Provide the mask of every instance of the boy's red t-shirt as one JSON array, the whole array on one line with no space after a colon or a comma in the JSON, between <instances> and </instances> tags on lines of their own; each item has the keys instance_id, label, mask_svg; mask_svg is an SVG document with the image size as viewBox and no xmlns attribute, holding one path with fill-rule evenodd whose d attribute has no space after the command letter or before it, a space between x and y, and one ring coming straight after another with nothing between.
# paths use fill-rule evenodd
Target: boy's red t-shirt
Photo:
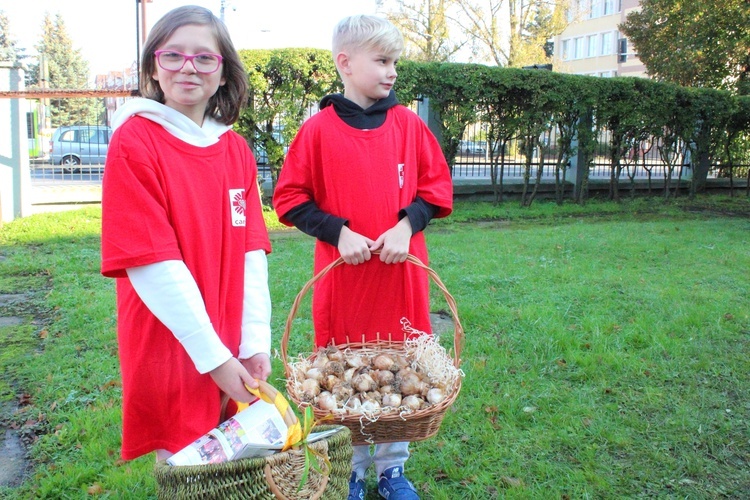
<instances>
[{"instance_id":1,"label":"boy's red t-shirt","mask_svg":"<svg viewBox=\"0 0 750 500\"><path fill-rule=\"evenodd\" d=\"M274 207L282 223L292 224L282 216L295 207L312 199L322 211L347 219L349 228L374 240L398 222L400 210L412 203L418 196L439 208L437 217L447 216L452 211L452 183L449 170L438 142L420 118L413 112L400 105L389 109L384 124L370 131L352 128L340 119L331 105L306 121L291 146L274 193ZM408 318L413 328L430 333L428 277L424 271L410 264L384 264L374 255L369 262L357 266L343 265L336 268L315 284L313 294L313 316L316 345L324 346L333 341L338 344L375 340L378 334L383 338L404 339L401 318ZM338 250L331 245L318 240L316 244L314 268L315 274L340 256ZM427 251L424 234L419 232L412 236L410 252L427 264Z\"/></svg>"},{"instance_id":2,"label":"boy's red t-shirt","mask_svg":"<svg viewBox=\"0 0 750 500\"><path fill-rule=\"evenodd\" d=\"M220 413L220 391L208 374L200 375L185 350L172 334L144 305L127 279L125 269L168 260L183 260L197 282L213 325L223 342L236 357L239 350L244 289L244 260L246 251L262 249L269 253L271 248L262 214L257 185L257 168L251 151L242 137L231 131L224 133L217 144L206 147L193 146L178 139L154 122L136 115L117 129L112 138L105 167L102 208L102 274L117 278L118 340L123 382L123 458L132 459L156 449L178 451L217 425Z\"/></svg>"}]
</instances>

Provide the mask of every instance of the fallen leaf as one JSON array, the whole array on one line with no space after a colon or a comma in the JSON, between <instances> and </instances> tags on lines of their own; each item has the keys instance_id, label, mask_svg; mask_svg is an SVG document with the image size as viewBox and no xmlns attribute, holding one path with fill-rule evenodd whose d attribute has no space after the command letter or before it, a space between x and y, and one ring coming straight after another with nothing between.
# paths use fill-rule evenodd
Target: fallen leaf
<instances>
[{"instance_id":1,"label":"fallen leaf","mask_svg":"<svg viewBox=\"0 0 750 500\"><path fill-rule=\"evenodd\" d=\"M525 484L523 482L521 479L513 477L503 476L501 478L502 483L508 487L514 488L521 487Z\"/></svg>"},{"instance_id":2,"label":"fallen leaf","mask_svg":"<svg viewBox=\"0 0 750 500\"><path fill-rule=\"evenodd\" d=\"M107 382L102 386L102 390L104 390L110 388L118 388L122 385L120 380L111 380Z\"/></svg>"},{"instance_id":3,"label":"fallen leaf","mask_svg":"<svg viewBox=\"0 0 750 500\"><path fill-rule=\"evenodd\" d=\"M102 486L98 484L92 484L94 485L90 485L87 489L87 493L90 495L100 495L104 493L104 490Z\"/></svg>"}]
</instances>

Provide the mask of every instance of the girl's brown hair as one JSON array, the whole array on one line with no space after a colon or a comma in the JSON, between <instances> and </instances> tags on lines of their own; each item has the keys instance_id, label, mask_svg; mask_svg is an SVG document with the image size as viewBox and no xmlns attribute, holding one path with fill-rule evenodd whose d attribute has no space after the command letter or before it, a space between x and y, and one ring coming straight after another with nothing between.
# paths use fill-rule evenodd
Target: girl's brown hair
<instances>
[{"instance_id":1,"label":"girl's brown hair","mask_svg":"<svg viewBox=\"0 0 750 500\"><path fill-rule=\"evenodd\" d=\"M236 122L242 109L247 104L248 85L246 72L225 25L208 9L197 6L182 6L169 11L153 26L143 49L139 88L142 96L164 104L165 96L157 80L152 79L157 65L154 52L167 41L177 29L187 25L205 25L210 27L216 39L223 62L222 75L226 83L209 99L205 114L228 126Z\"/></svg>"}]
</instances>

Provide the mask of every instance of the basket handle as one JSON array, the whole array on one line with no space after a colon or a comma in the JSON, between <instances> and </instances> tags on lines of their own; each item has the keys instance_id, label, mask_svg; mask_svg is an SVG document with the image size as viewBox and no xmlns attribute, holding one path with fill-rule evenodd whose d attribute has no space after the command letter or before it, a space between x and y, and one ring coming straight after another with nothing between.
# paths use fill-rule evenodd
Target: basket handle
<instances>
[{"instance_id":1,"label":"basket handle","mask_svg":"<svg viewBox=\"0 0 750 500\"><path fill-rule=\"evenodd\" d=\"M434 270L426 265L417 257L411 254L408 254L406 261L425 270L434 283L439 287L443 294L449 307L454 325L454 351L453 362L455 367L459 369L461 360L460 356L464 338L464 331L459 319L456 302L445 286L440 278ZM281 344L281 358L288 373L288 356L287 347L289 340L293 321L303 298L316 282L334 268L341 265L345 262L341 256L320 271L305 284L297 295L287 318ZM376 256L381 251L377 250L371 253Z\"/></svg>"}]
</instances>

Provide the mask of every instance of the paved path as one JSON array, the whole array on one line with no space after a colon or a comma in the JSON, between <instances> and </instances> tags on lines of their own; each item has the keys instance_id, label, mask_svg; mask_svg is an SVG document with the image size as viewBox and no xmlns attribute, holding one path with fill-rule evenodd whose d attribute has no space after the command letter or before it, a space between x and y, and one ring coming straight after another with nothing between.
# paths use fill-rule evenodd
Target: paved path
<instances>
[{"instance_id":1,"label":"paved path","mask_svg":"<svg viewBox=\"0 0 750 500\"><path fill-rule=\"evenodd\" d=\"M49 185L36 185L32 187L31 201L33 214L40 213L61 211L79 208L86 206L100 206L101 202L101 184L83 184L65 183L67 184Z\"/></svg>"}]
</instances>

